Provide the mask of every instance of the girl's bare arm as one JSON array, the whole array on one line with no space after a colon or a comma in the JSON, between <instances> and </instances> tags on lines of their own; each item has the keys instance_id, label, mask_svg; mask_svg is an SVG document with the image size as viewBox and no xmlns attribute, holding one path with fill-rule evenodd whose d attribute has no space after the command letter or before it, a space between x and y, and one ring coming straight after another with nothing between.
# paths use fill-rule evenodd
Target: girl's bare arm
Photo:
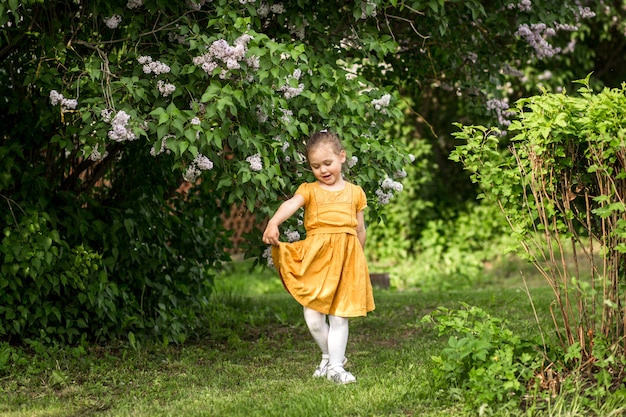
<instances>
[{"instance_id":1,"label":"girl's bare arm","mask_svg":"<svg viewBox=\"0 0 626 417\"><path fill-rule=\"evenodd\" d=\"M363 248L365 247L366 239L366 230L364 218L364 213L363 211L359 211L356 216L357 220L357 228L356 230L358 239Z\"/></svg>"},{"instance_id":2,"label":"girl's bare arm","mask_svg":"<svg viewBox=\"0 0 626 417\"><path fill-rule=\"evenodd\" d=\"M274 215L269 221L263 235L263 243L270 244L276 246L279 244L280 233L278 227L289 218L300 208L304 206L305 201L303 195L297 194L290 199L282 203Z\"/></svg>"}]
</instances>

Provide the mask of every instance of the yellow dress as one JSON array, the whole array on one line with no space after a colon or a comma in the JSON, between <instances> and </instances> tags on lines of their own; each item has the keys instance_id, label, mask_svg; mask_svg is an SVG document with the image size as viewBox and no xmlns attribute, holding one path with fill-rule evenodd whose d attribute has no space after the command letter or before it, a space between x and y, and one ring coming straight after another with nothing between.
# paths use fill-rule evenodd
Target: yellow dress
<instances>
[{"instance_id":1,"label":"yellow dress","mask_svg":"<svg viewBox=\"0 0 626 417\"><path fill-rule=\"evenodd\" d=\"M368 268L363 249L356 235L357 218L356 213L364 209L367 204L365 194L361 187L348 183L341 191L329 191L322 188L318 183L302 183L296 192L304 197L305 202L304 225L307 233L306 239L290 243L283 242L272 248L273 260L282 281L288 292L302 305L322 313L345 317L364 316L375 308Z\"/></svg>"}]
</instances>

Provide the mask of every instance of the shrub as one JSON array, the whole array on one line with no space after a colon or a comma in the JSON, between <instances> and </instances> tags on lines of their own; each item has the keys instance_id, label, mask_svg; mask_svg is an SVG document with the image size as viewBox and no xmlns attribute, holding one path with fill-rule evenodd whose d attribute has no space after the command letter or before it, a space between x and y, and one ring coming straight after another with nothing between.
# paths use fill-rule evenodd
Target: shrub
<instances>
[{"instance_id":1,"label":"shrub","mask_svg":"<svg viewBox=\"0 0 626 417\"><path fill-rule=\"evenodd\" d=\"M491 316L480 308L463 304L462 309L452 310L441 307L423 318L421 322L434 324L440 336L449 335L448 346L442 350L441 355L433 357L438 376L444 385L460 395L471 409L518 408L536 371L541 366L541 360L537 358L535 348L537 341L523 340L506 327L506 321Z\"/></svg>"}]
</instances>

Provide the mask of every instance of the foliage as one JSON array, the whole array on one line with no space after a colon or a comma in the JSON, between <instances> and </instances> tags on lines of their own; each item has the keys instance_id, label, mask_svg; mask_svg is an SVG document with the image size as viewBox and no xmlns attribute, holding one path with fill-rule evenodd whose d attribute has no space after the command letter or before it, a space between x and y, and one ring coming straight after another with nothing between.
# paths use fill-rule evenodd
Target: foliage
<instances>
[{"instance_id":1,"label":"foliage","mask_svg":"<svg viewBox=\"0 0 626 417\"><path fill-rule=\"evenodd\" d=\"M404 123L413 131L407 140L430 148L429 154L421 156L428 161L427 170L409 171L408 181L419 182L428 177L411 204L424 209L406 232L411 243L420 240L425 220L438 219L441 212L452 214L464 210L467 202L474 200L477 192L461 166L447 158L456 145L452 135L454 128L451 123L496 125L506 130L509 122L509 108L518 98L536 94L542 90L557 91L570 88L572 81L594 71L593 85L617 86L625 78L626 65L617 64L626 55L616 52L624 50L624 9L618 4L594 1L563 4L540 0L531 2L521 1L425 1L397 2L399 10L378 3L379 28L398 41L398 50L385 56L385 65L364 68L370 78L397 89L410 107ZM536 36L522 37L523 28L536 27ZM544 54L542 47L554 53ZM403 209L412 212L410 204Z\"/></svg>"},{"instance_id":2,"label":"foliage","mask_svg":"<svg viewBox=\"0 0 626 417\"><path fill-rule=\"evenodd\" d=\"M367 77L397 90L405 100L406 114L404 124L394 129L409 131L401 135L420 162L408 169L404 192L385 211L385 227L370 226L372 237L368 249L375 252L372 258L390 264L409 256L430 259L420 254L424 246L419 241L433 239L422 234L440 228L441 222L453 225L455 217L465 212L475 199L477 192L461 165L450 160L449 155L455 146L451 121L460 121L465 124L493 124L505 130L510 122L512 103L518 98L536 94L541 90L556 91L569 88L573 79L581 78L594 69L593 85L615 85L625 78L615 61L617 55L607 51L623 49L624 10L617 5L595 2L579 2L575 5L541 1L525 2L397 2L398 9L376 2L379 31L386 31L398 44L397 50L385 54L384 63L376 67L362 66ZM532 37L526 28L535 28Z\"/></svg>"},{"instance_id":3,"label":"foliage","mask_svg":"<svg viewBox=\"0 0 626 417\"><path fill-rule=\"evenodd\" d=\"M406 147L416 161L405 169L405 176L402 180L403 191L394 196L392 200L379 211L381 218L379 222L368 209L366 218L367 228L367 242L366 253L372 262L386 267L395 265L401 261L411 259L415 249L415 243L412 238L415 234L416 230L420 230L424 227L426 215L431 211L430 202L420 196L425 186L432 181L432 176L428 174L432 171L432 166L429 166L428 157L430 150L425 141ZM406 137L407 133L404 128L395 134L400 137Z\"/></svg>"},{"instance_id":4,"label":"foliage","mask_svg":"<svg viewBox=\"0 0 626 417\"><path fill-rule=\"evenodd\" d=\"M97 337L130 331L171 332L167 340L183 339L186 325L175 326L176 318L193 320L208 295L211 276L201 277L204 270L218 268L226 235L215 220L235 203L243 203L262 220L302 181L311 178L301 155L302 139L321 127L336 130L345 142L349 155L359 160L346 175L366 189L374 223L378 220L381 206L375 195L385 178L395 178L409 163L404 141L424 159L408 181L420 185L420 210L411 212L407 241L420 237L424 219L436 219L446 205L463 205L475 193L457 167L448 162L450 120L499 117L504 109L484 107L490 99L504 99L510 88L512 96L536 82L544 69L564 68L544 85L562 85L572 68L589 70L598 49L581 42L573 52L564 53L569 44L596 36L618 45L622 10L607 4L607 13L592 21L584 3L580 8L545 1L521 11L523 3L464 1L413 1L301 2L204 1L168 2L161 0L76 1L2 0L0 4L0 127L0 197L0 216L14 238L30 215L49 219L40 242L52 241L60 254L20 258L18 263L43 258L47 274L57 276L76 251L84 250L99 270L73 272L72 282L104 282L95 314L116 316L107 326L87 323L88 329L105 329ZM521 26L545 21L556 34L541 33L562 53L545 60L537 56L537 49L519 32ZM2 323L14 338L31 322ZM250 236L249 255L260 257L259 232ZM191 204L175 192L183 182L197 198ZM197 290L198 302L180 302ZM415 247L400 247L399 252L415 252ZM409 134L399 124L418 128ZM397 248L381 248L387 257ZM405 223L389 219L398 229ZM445 185L456 193L441 193ZM182 314L181 305L194 310Z\"/></svg>"},{"instance_id":5,"label":"foliage","mask_svg":"<svg viewBox=\"0 0 626 417\"><path fill-rule=\"evenodd\" d=\"M48 207L49 212L28 209L23 212L13 201L14 213L5 215L6 226L0 248L3 259L1 285L0 331L3 335L38 338L50 342L54 340L75 343L83 339L107 339L145 334L163 337L164 341L182 341L198 324L198 317L208 303L211 274L206 268L225 258L225 237L221 238L217 206L213 205L213 214L205 202L199 203L197 195L189 195L183 205L182 197L165 200L162 193L148 199L149 189L154 189L153 180L146 172L146 176L120 176L112 180L114 185L129 191L122 197L118 197L116 207L107 207L107 202L86 201L87 209L66 201L61 196L51 197L52 190L43 186L33 206L44 210L46 198L58 204L58 208ZM24 189L32 189L24 178ZM135 178L132 184L118 184ZM13 217L21 219L19 224L13 223ZM174 179L168 169L164 173ZM119 169L131 169L120 164ZM28 201L28 195L23 194L24 201ZM132 169L142 169L140 164Z\"/></svg>"},{"instance_id":6,"label":"foliage","mask_svg":"<svg viewBox=\"0 0 626 417\"><path fill-rule=\"evenodd\" d=\"M490 277L488 273L494 263L501 262L506 254L514 250L517 242L511 237L505 218L497 207L484 202L480 204L468 203L465 209L459 212L452 209L439 213L440 218L428 221L421 229L421 236L416 242L408 239L406 229L414 226L406 218L407 207L401 203L393 203L388 206L394 211L384 211L388 220L384 225L373 225L368 229L368 241L366 248L371 269L383 270L389 272L394 287L403 289L414 288L425 290L443 290L469 288L481 284L486 284ZM401 222L403 227L394 230L395 222ZM393 233L406 232L399 238ZM375 257L387 253L387 257ZM372 240L369 235L373 228Z\"/></svg>"},{"instance_id":7,"label":"foliage","mask_svg":"<svg viewBox=\"0 0 626 417\"><path fill-rule=\"evenodd\" d=\"M535 371L541 363L535 352L536 341L523 340L508 328L505 321L491 316L479 307L464 304L462 308L454 311L442 306L430 314L423 317L422 322L433 323L440 336L450 335L447 346L442 350L440 355L431 357L436 365L435 370L445 382L453 387L452 391L457 391L471 409L485 409L485 405L491 409L518 408Z\"/></svg>"},{"instance_id":8,"label":"foliage","mask_svg":"<svg viewBox=\"0 0 626 417\"><path fill-rule=\"evenodd\" d=\"M94 318L115 317L115 303L116 289L108 287L107 277L103 267L101 256L97 253L86 251L82 245L70 249L66 241L61 240L59 231L49 229L50 217L45 213L32 212L25 215L16 230L6 227L0 248L4 260L0 282L2 288L0 314L0 335L21 334L44 338L54 337L69 341L77 341L81 336L81 331L87 329L95 331L91 326L99 326L103 323Z\"/></svg>"},{"instance_id":9,"label":"foliage","mask_svg":"<svg viewBox=\"0 0 626 417\"><path fill-rule=\"evenodd\" d=\"M242 202L262 219L303 180L311 179L302 156L303 139L313 131L329 127L341 136L351 157L359 159L347 175L369 191L374 216L378 205L374 192L384 179L403 169L409 160L399 140L385 134L385 126L401 116L389 89L380 89L357 74L352 66L393 46L390 39L364 50L339 42L348 34L366 30L366 19L342 17L353 6L320 6L319 11L341 22L335 35L317 43L296 35L287 18L304 22L293 10L236 2L97 1L86 2L0 1L0 83L3 99L0 103L0 188L3 237L0 248L1 274L0 335L15 341L30 337L74 343L80 340L155 335L167 341L182 341L193 332L209 302L213 274L225 258L228 233L220 226L220 215L227 214L232 204ZM326 32L326 24L308 15L311 34ZM259 235L252 236L251 254L260 256ZM314 13L301 4L294 9Z\"/></svg>"},{"instance_id":10,"label":"foliage","mask_svg":"<svg viewBox=\"0 0 626 417\"><path fill-rule=\"evenodd\" d=\"M467 142L454 152L454 158L462 161L489 200L499 205L521 243L525 253L553 290L556 311L552 312L555 329L564 351L574 348L579 350L581 363L569 365L574 368L601 360L595 346L605 346L615 349L615 356L623 359L626 348L624 344L624 308L621 303L623 292L625 234L623 217L625 192L624 179L626 169L624 156L626 85L619 89L604 89L596 94L591 90L587 78L576 97L565 94L546 94L521 100L517 104L517 119L508 129L515 134L508 152L499 151L499 140L493 131L481 126L461 126L457 137ZM566 261L566 248L571 248L575 259L572 263Z\"/></svg>"}]
</instances>

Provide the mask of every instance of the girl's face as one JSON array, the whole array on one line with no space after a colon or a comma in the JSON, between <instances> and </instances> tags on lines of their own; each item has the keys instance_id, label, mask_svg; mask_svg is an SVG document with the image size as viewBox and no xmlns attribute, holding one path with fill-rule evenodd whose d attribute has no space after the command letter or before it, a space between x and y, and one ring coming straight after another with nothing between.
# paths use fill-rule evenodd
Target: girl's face
<instances>
[{"instance_id":1,"label":"girl's face","mask_svg":"<svg viewBox=\"0 0 626 417\"><path fill-rule=\"evenodd\" d=\"M331 143L321 143L310 151L308 157L311 168L317 180L321 183L328 186L332 186L342 182L342 177L341 173L342 165L346 159L346 153L342 149L338 154Z\"/></svg>"}]
</instances>

